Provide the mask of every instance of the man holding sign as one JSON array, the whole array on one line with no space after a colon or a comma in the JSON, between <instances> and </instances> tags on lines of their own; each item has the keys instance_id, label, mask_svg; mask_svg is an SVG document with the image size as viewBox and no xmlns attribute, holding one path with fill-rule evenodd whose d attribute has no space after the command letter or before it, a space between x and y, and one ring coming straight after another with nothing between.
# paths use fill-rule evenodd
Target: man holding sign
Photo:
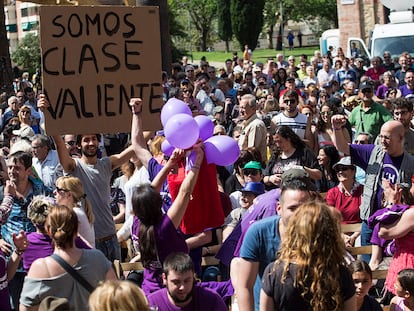
<instances>
[{"instance_id":1,"label":"man holding sign","mask_svg":"<svg viewBox=\"0 0 414 311\"><path fill-rule=\"evenodd\" d=\"M52 137L55 143L61 165L62 165L64 172L79 178L83 185L84 191L91 204L95 218L94 228L95 230L95 240L96 248L101 250L109 260L120 259L120 250L116 235L116 231L111 210L109 206L110 194L110 180L112 171L128 160L134 153L132 147L128 148L121 153L113 155L109 157L98 158L97 155L100 137L100 134L85 134L77 136L77 144L81 152L81 158L74 158L70 156L64 141L60 135L53 135ZM41 109L49 108L49 104L44 94L39 96L38 107Z\"/></svg>"}]
</instances>

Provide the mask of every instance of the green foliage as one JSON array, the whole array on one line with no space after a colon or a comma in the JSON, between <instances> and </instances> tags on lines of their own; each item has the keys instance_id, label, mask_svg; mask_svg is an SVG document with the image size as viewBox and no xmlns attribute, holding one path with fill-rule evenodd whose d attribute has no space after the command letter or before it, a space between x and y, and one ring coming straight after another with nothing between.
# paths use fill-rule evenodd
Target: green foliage
<instances>
[{"instance_id":1,"label":"green foliage","mask_svg":"<svg viewBox=\"0 0 414 311\"><path fill-rule=\"evenodd\" d=\"M337 12L337 0L283 0L284 15L284 19L288 19L296 21L318 18L325 18L330 21L337 24L338 17Z\"/></svg>"},{"instance_id":2,"label":"green foliage","mask_svg":"<svg viewBox=\"0 0 414 311\"><path fill-rule=\"evenodd\" d=\"M202 51L204 51L207 49L207 45L213 29L213 20L215 19L217 12L217 4L216 0L171 0L179 11L182 16L188 12L190 16L192 24L191 26L194 27L198 34L197 40L197 44Z\"/></svg>"},{"instance_id":3,"label":"green foliage","mask_svg":"<svg viewBox=\"0 0 414 311\"><path fill-rule=\"evenodd\" d=\"M38 35L33 34L29 32L19 43L17 49L11 56L12 60L20 67L25 70L27 70L31 72L35 72L37 68L40 68L40 61L41 57L40 46L40 41Z\"/></svg>"},{"instance_id":4,"label":"green foliage","mask_svg":"<svg viewBox=\"0 0 414 311\"><path fill-rule=\"evenodd\" d=\"M243 50L244 45L248 45L253 51L256 47L258 38L262 30L263 24L263 12L264 4L265 0L231 0L230 10L232 18L232 28L235 36L240 45L240 49Z\"/></svg>"},{"instance_id":5,"label":"green foliage","mask_svg":"<svg viewBox=\"0 0 414 311\"><path fill-rule=\"evenodd\" d=\"M221 40L225 41L229 41L232 39L233 33L231 23L230 2L227 0L217 0L217 4L218 10L217 9L218 27L218 35Z\"/></svg>"}]
</instances>

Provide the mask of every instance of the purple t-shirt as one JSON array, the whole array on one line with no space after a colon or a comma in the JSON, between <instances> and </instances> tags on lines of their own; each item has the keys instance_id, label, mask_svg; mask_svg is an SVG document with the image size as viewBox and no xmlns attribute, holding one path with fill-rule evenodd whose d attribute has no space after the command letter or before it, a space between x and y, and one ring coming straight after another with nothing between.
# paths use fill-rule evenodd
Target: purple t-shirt
<instances>
[{"instance_id":1,"label":"purple t-shirt","mask_svg":"<svg viewBox=\"0 0 414 311\"><path fill-rule=\"evenodd\" d=\"M31 265L35 260L39 258L43 258L51 255L54 249L51 237L45 234L35 232L27 233L27 238L29 242L29 245L26 250L22 255L23 267L25 271L29 270Z\"/></svg>"},{"instance_id":2,"label":"purple t-shirt","mask_svg":"<svg viewBox=\"0 0 414 311\"><path fill-rule=\"evenodd\" d=\"M167 179L163 184L161 188L160 195L161 195L163 204L162 207L165 213L168 210L172 203L172 199L170 194L169 191ZM149 174L149 178L152 182L154 179L161 170L163 166L157 162L155 158L151 158L148 163L148 167L147 168Z\"/></svg>"},{"instance_id":3,"label":"purple t-shirt","mask_svg":"<svg viewBox=\"0 0 414 311\"><path fill-rule=\"evenodd\" d=\"M43 234L35 232L30 232L32 233L27 233L27 238L29 242L29 246L25 249L27 250L22 254L22 259L23 267L25 271L29 271L31 265L35 260L39 258L43 258L49 256L53 254L54 248L52 240L50 236ZM92 247L88 246L78 235L75 240L75 247L82 249L89 249Z\"/></svg>"},{"instance_id":4,"label":"purple t-shirt","mask_svg":"<svg viewBox=\"0 0 414 311\"><path fill-rule=\"evenodd\" d=\"M209 289L201 287L199 284L195 284L193 290L193 297L191 301L187 306L183 307L178 307L172 304L169 300L167 291L166 287L155 292L148 296L148 299L150 307L158 307L158 310L167 311L181 311L206 310L225 311L229 310L219 295L213 291Z\"/></svg>"},{"instance_id":5,"label":"purple t-shirt","mask_svg":"<svg viewBox=\"0 0 414 311\"><path fill-rule=\"evenodd\" d=\"M3 252L0 249L0 310L10 311L10 299L8 287L7 268L7 261L5 256Z\"/></svg>"},{"instance_id":6,"label":"purple t-shirt","mask_svg":"<svg viewBox=\"0 0 414 311\"><path fill-rule=\"evenodd\" d=\"M169 217L165 213L159 223L155 225L154 230L155 237L158 254L158 261L154 261L150 266L144 268L144 278L142 286L143 291L147 295L163 287L162 284L162 265L166 257L173 252L181 252L188 253L189 251L186 243L183 237L174 226ZM139 234L139 221L137 217L134 217L134 222L132 228L132 238L136 241Z\"/></svg>"},{"instance_id":7,"label":"purple t-shirt","mask_svg":"<svg viewBox=\"0 0 414 311\"><path fill-rule=\"evenodd\" d=\"M402 86L401 85L399 89L401 92L402 97L406 97L406 96L414 94L414 89L408 89L408 87L406 84Z\"/></svg>"},{"instance_id":8,"label":"purple t-shirt","mask_svg":"<svg viewBox=\"0 0 414 311\"><path fill-rule=\"evenodd\" d=\"M398 157L392 157L387 153L385 153L383 163L380 174L378 189L374 203L373 212L381 208L382 192L383 194L382 183L382 179L385 179L389 181L394 184L398 181L399 177L399 172L404 155L404 154ZM375 145L371 144L360 145L354 144L350 144L350 153L353 164L354 164L360 167L365 171L366 171L370 157Z\"/></svg>"},{"instance_id":9,"label":"purple t-shirt","mask_svg":"<svg viewBox=\"0 0 414 311\"><path fill-rule=\"evenodd\" d=\"M223 264L228 265L233 257L238 257L240 253L240 249L245 235L248 229L254 222L272 216L276 214L276 205L280 196L280 188L276 189L273 189L255 198L255 202L244 214L241 220L230 234L223 244L216 256Z\"/></svg>"}]
</instances>

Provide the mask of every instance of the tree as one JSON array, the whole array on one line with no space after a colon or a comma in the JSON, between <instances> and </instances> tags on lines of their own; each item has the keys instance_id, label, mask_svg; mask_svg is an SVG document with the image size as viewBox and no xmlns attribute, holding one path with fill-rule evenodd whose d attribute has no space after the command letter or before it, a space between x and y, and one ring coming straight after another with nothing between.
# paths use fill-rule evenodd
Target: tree
<instances>
[{"instance_id":1,"label":"tree","mask_svg":"<svg viewBox=\"0 0 414 311\"><path fill-rule=\"evenodd\" d=\"M20 67L31 72L35 72L40 66L41 53L40 50L40 43L38 35L31 33L29 33L20 41L15 52L11 55L13 62L17 64Z\"/></svg>"},{"instance_id":2,"label":"tree","mask_svg":"<svg viewBox=\"0 0 414 311\"><path fill-rule=\"evenodd\" d=\"M239 43L241 51L246 44L253 50L256 48L257 42L263 26L263 14L264 4L265 0L231 0L231 5L230 10L232 18L232 28L235 36Z\"/></svg>"},{"instance_id":3,"label":"tree","mask_svg":"<svg viewBox=\"0 0 414 311\"><path fill-rule=\"evenodd\" d=\"M0 7L0 70L1 72L0 77L0 81L1 93L6 91L7 96L11 95L13 91L12 82L13 84L13 79L11 65L7 35L5 24L4 1L0 1L1 2Z\"/></svg>"},{"instance_id":4,"label":"tree","mask_svg":"<svg viewBox=\"0 0 414 311\"><path fill-rule=\"evenodd\" d=\"M224 41L225 41L226 47L226 52L229 52L229 41L231 41L233 34L232 28L231 25L230 2L227 0L217 0L217 6L218 28L218 34L220 39Z\"/></svg>"},{"instance_id":5,"label":"tree","mask_svg":"<svg viewBox=\"0 0 414 311\"><path fill-rule=\"evenodd\" d=\"M280 16L279 8L276 1L272 0L268 0L265 2L263 15L264 17L264 25L265 31L267 35L268 41L268 47L269 49L273 49L273 39L274 27L277 21Z\"/></svg>"},{"instance_id":6,"label":"tree","mask_svg":"<svg viewBox=\"0 0 414 311\"><path fill-rule=\"evenodd\" d=\"M180 11L188 11L192 22L199 34L199 40L200 48L203 52L207 50L208 42L212 31L213 25L213 21L217 13L217 0L174 0L176 6L182 10Z\"/></svg>"}]
</instances>

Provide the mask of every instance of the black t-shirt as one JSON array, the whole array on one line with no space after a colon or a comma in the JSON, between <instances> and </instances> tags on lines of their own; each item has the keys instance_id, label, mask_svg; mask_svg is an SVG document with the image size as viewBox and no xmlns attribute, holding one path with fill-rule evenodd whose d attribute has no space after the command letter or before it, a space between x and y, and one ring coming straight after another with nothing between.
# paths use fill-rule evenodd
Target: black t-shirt
<instances>
[{"instance_id":1,"label":"black t-shirt","mask_svg":"<svg viewBox=\"0 0 414 311\"><path fill-rule=\"evenodd\" d=\"M358 311L381 311L383 310L381 306L374 298L367 295L364 298L364 299L363 303L361 307Z\"/></svg>"},{"instance_id":2,"label":"black t-shirt","mask_svg":"<svg viewBox=\"0 0 414 311\"><path fill-rule=\"evenodd\" d=\"M266 268L263 274L262 281L262 288L269 297L273 297L276 309L280 311L291 311L312 310L312 309L309 303L311 297L307 297L307 302L301 295L303 291L303 288L294 287L293 283L294 279L293 276L296 275L296 267L294 264L290 264L289 272L284 283L280 282L283 271L283 265L279 265L276 272L271 272L275 263L270 263ZM339 266L340 281L340 285L343 301L350 299L355 293L355 286L353 281L351 272L344 266Z\"/></svg>"}]
</instances>

